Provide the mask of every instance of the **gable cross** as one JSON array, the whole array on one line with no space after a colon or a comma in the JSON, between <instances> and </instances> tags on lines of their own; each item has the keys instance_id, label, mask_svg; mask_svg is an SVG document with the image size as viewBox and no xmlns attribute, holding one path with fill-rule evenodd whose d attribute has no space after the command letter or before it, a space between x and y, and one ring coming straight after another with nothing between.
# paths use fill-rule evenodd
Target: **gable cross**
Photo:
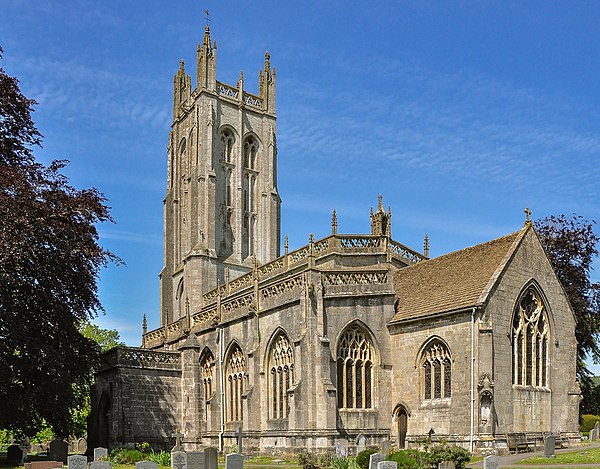
<instances>
[{"instance_id":1,"label":"gable cross","mask_svg":"<svg viewBox=\"0 0 600 469\"><path fill-rule=\"evenodd\" d=\"M525 215L526 213L526 218L525 223L527 226L531 225L531 215L532 213L530 209L528 208L527 207L524 211Z\"/></svg>"}]
</instances>

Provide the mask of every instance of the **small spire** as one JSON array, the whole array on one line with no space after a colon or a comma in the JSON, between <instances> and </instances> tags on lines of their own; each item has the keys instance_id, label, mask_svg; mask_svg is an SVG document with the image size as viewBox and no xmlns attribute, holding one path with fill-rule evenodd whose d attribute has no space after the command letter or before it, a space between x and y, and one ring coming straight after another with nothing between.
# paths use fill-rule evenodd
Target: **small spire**
<instances>
[{"instance_id":1,"label":"small spire","mask_svg":"<svg viewBox=\"0 0 600 469\"><path fill-rule=\"evenodd\" d=\"M338 226L336 210L334 209L332 213L332 219L331 223L332 227L332 234L337 234L337 230Z\"/></svg>"},{"instance_id":2,"label":"small spire","mask_svg":"<svg viewBox=\"0 0 600 469\"><path fill-rule=\"evenodd\" d=\"M429 251L430 247L428 234L426 234L424 240L424 256L427 258L429 258Z\"/></svg>"},{"instance_id":3,"label":"small spire","mask_svg":"<svg viewBox=\"0 0 600 469\"><path fill-rule=\"evenodd\" d=\"M287 233L284 237L284 251L286 256L287 256L289 247L289 242Z\"/></svg>"},{"instance_id":4,"label":"small spire","mask_svg":"<svg viewBox=\"0 0 600 469\"><path fill-rule=\"evenodd\" d=\"M270 73L270 55L268 51L265 54L265 59L264 70L267 75L267 77Z\"/></svg>"},{"instance_id":5,"label":"small spire","mask_svg":"<svg viewBox=\"0 0 600 469\"><path fill-rule=\"evenodd\" d=\"M225 283L229 283L230 279L230 270L228 266L225 270Z\"/></svg>"},{"instance_id":6,"label":"small spire","mask_svg":"<svg viewBox=\"0 0 600 469\"><path fill-rule=\"evenodd\" d=\"M383 206L382 199L382 194L378 195L378 211L384 212Z\"/></svg>"},{"instance_id":7,"label":"small spire","mask_svg":"<svg viewBox=\"0 0 600 469\"><path fill-rule=\"evenodd\" d=\"M312 243L310 244L314 243L314 234L312 233L310 233L309 238L309 243Z\"/></svg>"},{"instance_id":8,"label":"small spire","mask_svg":"<svg viewBox=\"0 0 600 469\"><path fill-rule=\"evenodd\" d=\"M529 227L532 223L531 218L532 211L528 208L527 207L524 211L525 215L526 213L525 227Z\"/></svg>"},{"instance_id":9,"label":"small spire","mask_svg":"<svg viewBox=\"0 0 600 469\"><path fill-rule=\"evenodd\" d=\"M241 69L240 71L238 85L239 88L243 82L243 72Z\"/></svg>"},{"instance_id":10,"label":"small spire","mask_svg":"<svg viewBox=\"0 0 600 469\"><path fill-rule=\"evenodd\" d=\"M147 318L145 312L143 315L143 320L142 324L143 334L144 336L147 332Z\"/></svg>"}]
</instances>

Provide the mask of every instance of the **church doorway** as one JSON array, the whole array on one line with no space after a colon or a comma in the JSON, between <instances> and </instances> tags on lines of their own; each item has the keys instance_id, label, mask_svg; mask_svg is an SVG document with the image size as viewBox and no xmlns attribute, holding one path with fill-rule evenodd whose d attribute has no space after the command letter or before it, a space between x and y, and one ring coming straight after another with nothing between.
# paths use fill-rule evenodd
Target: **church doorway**
<instances>
[{"instance_id":1,"label":"church doorway","mask_svg":"<svg viewBox=\"0 0 600 469\"><path fill-rule=\"evenodd\" d=\"M406 409L403 405L399 405L395 410L395 415L394 415L397 428L398 448L401 449L405 449L406 445L407 426L408 420L408 414Z\"/></svg>"}]
</instances>

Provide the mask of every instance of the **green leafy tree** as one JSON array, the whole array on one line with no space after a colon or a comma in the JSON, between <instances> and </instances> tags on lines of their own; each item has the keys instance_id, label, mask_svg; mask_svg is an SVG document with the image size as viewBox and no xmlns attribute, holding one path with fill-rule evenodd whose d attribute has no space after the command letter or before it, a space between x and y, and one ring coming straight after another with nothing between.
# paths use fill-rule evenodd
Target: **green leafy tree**
<instances>
[{"instance_id":1,"label":"green leafy tree","mask_svg":"<svg viewBox=\"0 0 600 469\"><path fill-rule=\"evenodd\" d=\"M82 335L92 340L98 344L103 352L117 346L121 346L126 345L121 341L119 331L112 329L104 329L88 321L81 325L79 329Z\"/></svg>"},{"instance_id":2,"label":"green leafy tree","mask_svg":"<svg viewBox=\"0 0 600 469\"><path fill-rule=\"evenodd\" d=\"M590 276L594 259L598 256L598 244L600 238L593 230L595 223L575 214L570 217L565 215L553 216L535 221L534 225L554 269L575 312L577 323L575 333L578 344L577 353L577 375L581 385L583 396L581 412L590 413L590 406L594 405L594 389L590 372L586 366L585 359L592 358L596 363L600 362L600 284L591 281Z\"/></svg>"},{"instance_id":3,"label":"green leafy tree","mask_svg":"<svg viewBox=\"0 0 600 469\"><path fill-rule=\"evenodd\" d=\"M8 75L0 67L0 427L32 437L46 422L58 437L70 435L73 425L72 410L77 404L77 387L88 386L91 378L90 371L96 365L100 352L100 346L80 332L78 326L96 315L102 308L98 298L97 279L101 268L118 259L99 245L96 223L111 220L103 195L95 189L76 190L61 172L66 161L54 161L48 167L35 161L33 148L40 145L42 137L30 116L36 103L21 93L17 79Z\"/></svg>"}]
</instances>

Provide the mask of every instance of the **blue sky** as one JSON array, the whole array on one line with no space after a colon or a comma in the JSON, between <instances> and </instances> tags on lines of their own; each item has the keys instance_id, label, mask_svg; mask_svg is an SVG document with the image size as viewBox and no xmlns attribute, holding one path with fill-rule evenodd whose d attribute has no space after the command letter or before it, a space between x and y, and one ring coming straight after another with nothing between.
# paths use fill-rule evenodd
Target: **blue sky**
<instances>
[{"instance_id":1,"label":"blue sky","mask_svg":"<svg viewBox=\"0 0 600 469\"><path fill-rule=\"evenodd\" d=\"M39 102L34 118L45 137L41 160L70 159L66 172L77 187L98 187L106 196L116 223L100 226L102 244L123 258L127 267L111 267L102 273L99 292L107 313L95 321L103 327L118 329L126 343L139 346L143 312L147 313L150 329L158 326L159 301L158 274L162 266L162 204L166 181L166 147L172 109L172 79L182 58L188 73L195 77L195 54L205 26L204 9L209 8L212 38L218 43L217 79L234 85L242 69L248 91L258 92L257 76L267 49L277 70L279 188L282 199L282 234L289 234L291 249L306 244L310 232L318 238L329 234L331 210L337 209L340 232L361 233L369 231L369 209L382 193L386 207L391 205L393 238L420 251L425 233L429 233L433 257L515 231L523 225L525 207L531 207L534 218L572 212L600 221L600 113L600 37L597 33L600 5L594 2L370 1L239 2L223 1L47 1L1 0L0 43L4 49L3 68L20 79L23 92ZM599 280L600 263L596 262L595 280Z\"/></svg>"}]
</instances>

